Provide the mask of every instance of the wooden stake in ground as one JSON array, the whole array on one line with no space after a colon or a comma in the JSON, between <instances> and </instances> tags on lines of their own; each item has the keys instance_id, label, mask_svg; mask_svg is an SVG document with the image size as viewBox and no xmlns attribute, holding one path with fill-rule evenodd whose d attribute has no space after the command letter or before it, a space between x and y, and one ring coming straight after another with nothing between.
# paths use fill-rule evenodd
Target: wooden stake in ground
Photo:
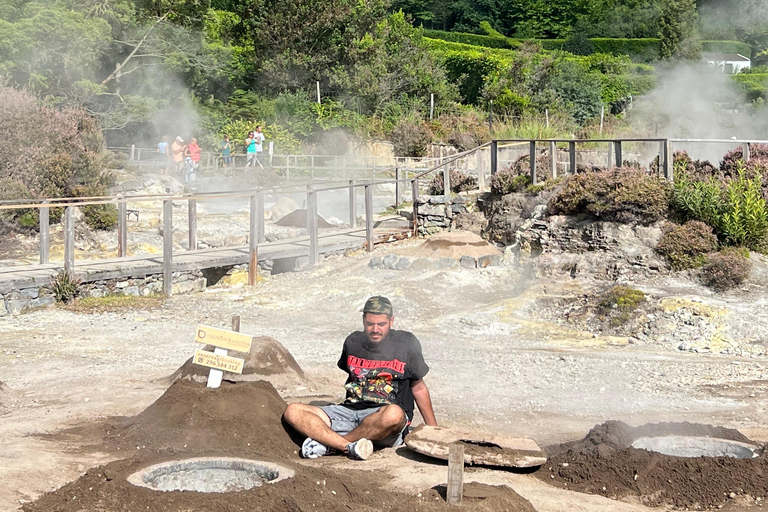
<instances>
[{"instance_id":1,"label":"wooden stake in ground","mask_svg":"<svg viewBox=\"0 0 768 512\"><path fill-rule=\"evenodd\" d=\"M450 445L449 450L448 469L448 473L446 495L446 500L448 504L455 505L462 505L463 487L464 453L464 444L455 443Z\"/></svg>"}]
</instances>

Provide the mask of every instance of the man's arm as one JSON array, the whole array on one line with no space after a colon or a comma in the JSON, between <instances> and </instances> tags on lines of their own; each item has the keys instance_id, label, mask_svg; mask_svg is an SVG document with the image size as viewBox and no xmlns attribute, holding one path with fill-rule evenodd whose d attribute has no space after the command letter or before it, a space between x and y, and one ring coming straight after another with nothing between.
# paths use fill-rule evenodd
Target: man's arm
<instances>
[{"instance_id":1,"label":"man's arm","mask_svg":"<svg viewBox=\"0 0 768 512\"><path fill-rule=\"evenodd\" d=\"M432 426L437 426L437 422L435 418L429 391L425 383L422 379L420 379L411 383L411 388L415 402L426 424Z\"/></svg>"}]
</instances>

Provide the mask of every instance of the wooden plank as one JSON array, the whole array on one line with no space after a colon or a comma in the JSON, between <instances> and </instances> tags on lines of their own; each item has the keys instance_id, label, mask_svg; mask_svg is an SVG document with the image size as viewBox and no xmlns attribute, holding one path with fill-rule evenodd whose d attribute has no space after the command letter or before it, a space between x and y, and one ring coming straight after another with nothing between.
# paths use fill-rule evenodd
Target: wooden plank
<instances>
[{"instance_id":1,"label":"wooden plank","mask_svg":"<svg viewBox=\"0 0 768 512\"><path fill-rule=\"evenodd\" d=\"M468 464L480 464L494 466L526 468L540 466L546 462L546 455L541 449L536 442L530 439L491 435L482 435L470 430L450 427L434 427L422 425L412 431L406 438L406 445L413 450L432 457L445 460L449 459L449 446L455 443L465 444L464 462Z\"/></svg>"},{"instance_id":2,"label":"wooden plank","mask_svg":"<svg viewBox=\"0 0 768 512\"><path fill-rule=\"evenodd\" d=\"M65 271L72 272L74 268L74 219L74 206L66 206L64 214L64 221L65 225L64 230L64 236L65 238L64 243L65 247L64 254L64 263Z\"/></svg>"},{"instance_id":3,"label":"wooden plank","mask_svg":"<svg viewBox=\"0 0 768 512\"><path fill-rule=\"evenodd\" d=\"M551 163L550 161L551 169L551 174L553 179L557 178L557 145L555 141L550 141L549 146L550 144L550 149Z\"/></svg>"},{"instance_id":4,"label":"wooden plank","mask_svg":"<svg viewBox=\"0 0 768 512\"><path fill-rule=\"evenodd\" d=\"M372 252L373 248L373 205L371 185L365 185L365 211L366 233L367 252Z\"/></svg>"},{"instance_id":5,"label":"wooden plank","mask_svg":"<svg viewBox=\"0 0 768 512\"><path fill-rule=\"evenodd\" d=\"M447 503L451 505L462 505L463 489L464 455L464 445L456 443L449 446L448 471L446 497Z\"/></svg>"},{"instance_id":6,"label":"wooden plank","mask_svg":"<svg viewBox=\"0 0 768 512\"><path fill-rule=\"evenodd\" d=\"M576 145L574 141L569 141L569 158L570 170L571 174L576 174Z\"/></svg>"},{"instance_id":7,"label":"wooden plank","mask_svg":"<svg viewBox=\"0 0 768 512\"><path fill-rule=\"evenodd\" d=\"M623 166L622 142L622 141L618 140L614 142L615 156L615 164L618 168L619 167Z\"/></svg>"},{"instance_id":8,"label":"wooden plank","mask_svg":"<svg viewBox=\"0 0 768 512\"><path fill-rule=\"evenodd\" d=\"M258 218L257 214L258 208L257 196L253 195L250 198L249 223L249 250L248 273L248 282L249 286L255 286L257 280L258 266L258 241L259 237L258 228Z\"/></svg>"},{"instance_id":9,"label":"wooden plank","mask_svg":"<svg viewBox=\"0 0 768 512\"><path fill-rule=\"evenodd\" d=\"M413 225L412 230L413 236L418 236L418 200L419 196L418 183L418 179L414 179L412 182L412 221Z\"/></svg>"},{"instance_id":10,"label":"wooden plank","mask_svg":"<svg viewBox=\"0 0 768 512\"><path fill-rule=\"evenodd\" d=\"M195 342L205 344L207 344L226 349L241 352L249 352L252 341L252 337L248 335L239 333L234 328L232 331L203 325L198 325L196 331Z\"/></svg>"},{"instance_id":11,"label":"wooden plank","mask_svg":"<svg viewBox=\"0 0 768 512\"><path fill-rule=\"evenodd\" d=\"M399 167L395 167L395 207L398 207L401 203L401 172Z\"/></svg>"},{"instance_id":12,"label":"wooden plank","mask_svg":"<svg viewBox=\"0 0 768 512\"><path fill-rule=\"evenodd\" d=\"M198 249L197 248L197 200L191 198L188 202L188 250L191 251Z\"/></svg>"},{"instance_id":13,"label":"wooden plank","mask_svg":"<svg viewBox=\"0 0 768 512\"><path fill-rule=\"evenodd\" d=\"M356 227L357 210L356 203L357 188L355 186L355 180L349 180L350 189L349 187L349 224L351 228Z\"/></svg>"},{"instance_id":14,"label":"wooden plank","mask_svg":"<svg viewBox=\"0 0 768 512\"><path fill-rule=\"evenodd\" d=\"M172 295L173 254L173 239L172 208L173 205L171 200L163 200L163 277L164 275L163 290L164 294L169 297Z\"/></svg>"},{"instance_id":15,"label":"wooden plank","mask_svg":"<svg viewBox=\"0 0 768 512\"><path fill-rule=\"evenodd\" d=\"M531 140L529 144L530 173L530 180L533 185L537 184L537 174L536 151L536 141Z\"/></svg>"},{"instance_id":16,"label":"wooden plank","mask_svg":"<svg viewBox=\"0 0 768 512\"><path fill-rule=\"evenodd\" d=\"M127 256L127 204L122 196L118 196L118 234L117 232L118 240L118 247L117 256L121 258Z\"/></svg>"},{"instance_id":17,"label":"wooden plank","mask_svg":"<svg viewBox=\"0 0 768 512\"><path fill-rule=\"evenodd\" d=\"M243 370L244 360L221 354L213 353L197 349L195 352L193 363L215 369L219 371L225 371L233 373L241 374ZM219 386L209 386L207 387L217 387Z\"/></svg>"},{"instance_id":18,"label":"wooden plank","mask_svg":"<svg viewBox=\"0 0 768 512\"><path fill-rule=\"evenodd\" d=\"M50 237L49 207L42 207L39 212L39 227L40 235L39 260L41 264L45 264L49 263L50 251Z\"/></svg>"}]
</instances>

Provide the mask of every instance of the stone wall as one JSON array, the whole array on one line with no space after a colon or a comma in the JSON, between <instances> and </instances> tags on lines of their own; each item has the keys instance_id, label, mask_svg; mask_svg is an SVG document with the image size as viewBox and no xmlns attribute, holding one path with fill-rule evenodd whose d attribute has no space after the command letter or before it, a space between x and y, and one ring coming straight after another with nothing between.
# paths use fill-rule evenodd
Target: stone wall
<instances>
[{"instance_id":1,"label":"stone wall","mask_svg":"<svg viewBox=\"0 0 768 512\"><path fill-rule=\"evenodd\" d=\"M103 297L109 295L136 296L146 296L163 293L163 274L153 274L142 277L133 277L95 281L82 283L79 287L80 297ZM54 295L50 285L39 287L27 288L0 295L0 316L11 314L18 314L29 309L49 306L55 303ZM207 285L207 281L202 271L173 272L173 294L185 294L204 291Z\"/></svg>"},{"instance_id":2,"label":"stone wall","mask_svg":"<svg viewBox=\"0 0 768 512\"><path fill-rule=\"evenodd\" d=\"M430 235L452 227L454 221L457 216L468 212L465 202L465 196L455 195L447 204L445 196L420 196L417 203L418 207L418 235Z\"/></svg>"}]
</instances>

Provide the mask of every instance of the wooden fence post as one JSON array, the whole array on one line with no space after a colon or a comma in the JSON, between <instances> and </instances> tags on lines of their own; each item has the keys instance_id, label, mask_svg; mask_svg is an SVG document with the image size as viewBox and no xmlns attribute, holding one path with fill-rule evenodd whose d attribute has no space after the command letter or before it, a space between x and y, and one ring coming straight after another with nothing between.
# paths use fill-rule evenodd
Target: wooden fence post
<instances>
[{"instance_id":1,"label":"wooden fence post","mask_svg":"<svg viewBox=\"0 0 768 512\"><path fill-rule=\"evenodd\" d=\"M443 168L444 190L444 199L447 204L450 200L451 193L450 172L446 164Z\"/></svg>"},{"instance_id":2,"label":"wooden fence post","mask_svg":"<svg viewBox=\"0 0 768 512\"><path fill-rule=\"evenodd\" d=\"M569 158L570 170L571 174L576 174L576 145L575 141L569 141Z\"/></svg>"},{"instance_id":3,"label":"wooden fence post","mask_svg":"<svg viewBox=\"0 0 768 512\"><path fill-rule=\"evenodd\" d=\"M135 150L136 152L135 144L132 144L130 150L130 161L134 161L135 159Z\"/></svg>"},{"instance_id":4,"label":"wooden fence post","mask_svg":"<svg viewBox=\"0 0 768 512\"><path fill-rule=\"evenodd\" d=\"M742 146L743 158L744 163L750 162L749 161L751 157L750 144L749 142L745 142Z\"/></svg>"},{"instance_id":5,"label":"wooden fence post","mask_svg":"<svg viewBox=\"0 0 768 512\"><path fill-rule=\"evenodd\" d=\"M536 185L537 181L537 177L536 175L537 171L536 160L536 140L531 140L529 144L530 171L531 184Z\"/></svg>"},{"instance_id":6,"label":"wooden fence post","mask_svg":"<svg viewBox=\"0 0 768 512\"><path fill-rule=\"evenodd\" d=\"M257 219L258 202L257 197L253 195L250 198L249 225L249 256L248 279L249 286L254 286L257 280L258 266L258 244L259 234L257 230L258 218Z\"/></svg>"},{"instance_id":7,"label":"wooden fence post","mask_svg":"<svg viewBox=\"0 0 768 512\"><path fill-rule=\"evenodd\" d=\"M463 489L464 453L464 445L458 443L454 443L449 446L448 472L446 496L447 503L451 505L462 505Z\"/></svg>"},{"instance_id":8,"label":"wooden fence post","mask_svg":"<svg viewBox=\"0 0 768 512\"><path fill-rule=\"evenodd\" d=\"M355 180L349 180L350 189L349 187L349 223L351 228L356 227L356 193Z\"/></svg>"},{"instance_id":9,"label":"wooden fence post","mask_svg":"<svg viewBox=\"0 0 768 512\"><path fill-rule=\"evenodd\" d=\"M40 253L40 263L45 264L49 263L50 251L50 239L49 232L50 234L49 224L50 226L49 217L49 207L41 207L39 211ZM47 201L43 202L47 204Z\"/></svg>"},{"instance_id":10,"label":"wooden fence post","mask_svg":"<svg viewBox=\"0 0 768 512\"><path fill-rule=\"evenodd\" d=\"M311 186L308 186L307 197L307 228L309 236L309 264L314 265L318 262L319 256L318 233L317 208L317 193L311 189Z\"/></svg>"},{"instance_id":11,"label":"wooden fence post","mask_svg":"<svg viewBox=\"0 0 768 512\"><path fill-rule=\"evenodd\" d=\"M366 231L367 251L372 253L373 247L373 209L372 188L370 184L366 184L364 193L365 195L365 213Z\"/></svg>"},{"instance_id":12,"label":"wooden fence post","mask_svg":"<svg viewBox=\"0 0 768 512\"><path fill-rule=\"evenodd\" d=\"M399 167L395 167L395 207L398 207L401 203L401 180L400 182L401 176L401 172Z\"/></svg>"},{"instance_id":13,"label":"wooden fence post","mask_svg":"<svg viewBox=\"0 0 768 512\"><path fill-rule=\"evenodd\" d=\"M490 172L492 176L497 173L498 167L498 141L492 139L490 147Z\"/></svg>"},{"instance_id":14,"label":"wooden fence post","mask_svg":"<svg viewBox=\"0 0 768 512\"><path fill-rule=\"evenodd\" d=\"M163 293L168 297L172 296L173 286L173 232L172 215L173 201L166 198L163 202L163 274L164 278L163 285Z\"/></svg>"},{"instance_id":15,"label":"wooden fence post","mask_svg":"<svg viewBox=\"0 0 768 512\"><path fill-rule=\"evenodd\" d=\"M65 220L64 232L65 238L64 243L65 247L64 252L64 264L66 272L71 272L74 268L74 210L75 206L66 206L64 215Z\"/></svg>"},{"instance_id":16,"label":"wooden fence post","mask_svg":"<svg viewBox=\"0 0 768 512\"><path fill-rule=\"evenodd\" d=\"M418 236L418 208L419 188L418 179L414 179L412 182L412 206L413 210L412 214L413 218L413 236Z\"/></svg>"},{"instance_id":17,"label":"wooden fence post","mask_svg":"<svg viewBox=\"0 0 768 512\"><path fill-rule=\"evenodd\" d=\"M118 252L117 256L121 258L127 256L127 204L122 193L118 197Z\"/></svg>"},{"instance_id":18,"label":"wooden fence post","mask_svg":"<svg viewBox=\"0 0 768 512\"><path fill-rule=\"evenodd\" d=\"M552 177L554 180L557 176L557 143L554 141L550 141L551 171Z\"/></svg>"},{"instance_id":19,"label":"wooden fence post","mask_svg":"<svg viewBox=\"0 0 768 512\"><path fill-rule=\"evenodd\" d=\"M622 141L618 140L614 142L615 156L615 164L618 168L623 166Z\"/></svg>"},{"instance_id":20,"label":"wooden fence post","mask_svg":"<svg viewBox=\"0 0 768 512\"><path fill-rule=\"evenodd\" d=\"M673 183L674 181L674 164L672 148L671 141L665 138L664 142L664 146L665 156L664 160L665 170L665 178Z\"/></svg>"},{"instance_id":21,"label":"wooden fence post","mask_svg":"<svg viewBox=\"0 0 768 512\"><path fill-rule=\"evenodd\" d=\"M609 170L613 168L613 153L614 151L613 142L609 141L608 143L607 162L606 168Z\"/></svg>"},{"instance_id":22,"label":"wooden fence post","mask_svg":"<svg viewBox=\"0 0 768 512\"><path fill-rule=\"evenodd\" d=\"M188 250L197 250L197 227L196 204L196 199L189 199L188 202L188 232L188 243L189 245Z\"/></svg>"},{"instance_id":23,"label":"wooden fence post","mask_svg":"<svg viewBox=\"0 0 768 512\"><path fill-rule=\"evenodd\" d=\"M478 149L476 152L476 169L478 180L478 188L480 192L484 192L485 188L485 173L483 155L482 150Z\"/></svg>"},{"instance_id":24,"label":"wooden fence post","mask_svg":"<svg viewBox=\"0 0 768 512\"><path fill-rule=\"evenodd\" d=\"M257 224L258 234L258 242L263 244L266 240L265 235L265 193L261 191L257 193L257 218L258 226Z\"/></svg>"}]
</instances>

